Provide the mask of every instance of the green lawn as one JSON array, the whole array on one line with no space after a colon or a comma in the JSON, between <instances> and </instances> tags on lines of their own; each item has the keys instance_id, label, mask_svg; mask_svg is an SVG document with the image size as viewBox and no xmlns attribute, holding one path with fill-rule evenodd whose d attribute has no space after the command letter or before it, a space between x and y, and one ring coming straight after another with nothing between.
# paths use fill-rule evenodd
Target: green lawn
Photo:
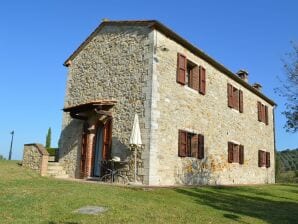
<instances>
[{"instance_id":1,"label":"green lawn","mask_svg":"<svg viewBox=\"0 0 298 224\"><path fill-rule=\"evenodd\" d=\"M50 224L63 223L73 224L78 223L183 223L274 223L278 224L289 223L298 223L298 185L293 184L234 187L209 187L187 188L159 188L149 189L121 187L59 180L43 177L39 177L36 173L18 166L15 161L0 161L0 223L46 223ZM87 205L104 206L109 209L106 213L99 215L84 215L73 213L74 210Z\"/></svg>"}]
</instances>

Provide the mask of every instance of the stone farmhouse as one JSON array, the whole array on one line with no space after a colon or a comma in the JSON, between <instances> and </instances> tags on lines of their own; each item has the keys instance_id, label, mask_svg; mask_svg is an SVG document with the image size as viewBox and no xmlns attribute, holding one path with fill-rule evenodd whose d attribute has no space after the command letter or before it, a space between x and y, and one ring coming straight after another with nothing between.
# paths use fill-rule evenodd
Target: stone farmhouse
<instances>
[{"instance_id":1,"label":"stone farmhouse","mask_svg":"<svg viewBox=\"0 0 298 224\"><path fill-rule=\"evenodd\" d=\"M64 63L68 70L67 86L64 109L63 126L59 146L59 163L70 177L81 178L99 177L103 175L102 161L108 160L115 156L120 157L122 161L127 161L120 170L132 181L134 173L134 158L129 143L135 113L138 113L143 147L137 154L137 180L144 185L186 185L209 184L222 185L275 183L274 169L275 149L274 114L275 103L263 94L259 84L248 84L248 73L244 70L234 73L161 23L154 20L146 21L103 21L95 30Z\"/></svg>"}]
</instances>

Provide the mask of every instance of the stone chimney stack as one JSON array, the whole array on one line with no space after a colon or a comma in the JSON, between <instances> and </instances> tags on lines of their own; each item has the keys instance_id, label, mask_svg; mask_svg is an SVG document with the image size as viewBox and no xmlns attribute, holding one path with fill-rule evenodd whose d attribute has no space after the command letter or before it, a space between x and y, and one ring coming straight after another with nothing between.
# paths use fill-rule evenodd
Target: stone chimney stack
<instances>
[{"instance_id":1,"label":"stone chimney stack","mask_svg":"<svg viewBox=\"0 0 298 224\"><path fill-rule=\"evenodd\" d=\"M244 70L240 70L235 74L239 76L238 77L245 81L246 82L248 82L248 72Z\"/></svg>"},{"instance_id":2,"label":"stone chimney stack","mask_svg":"<svg viewBox=\"0 0 298 224\"><path fill-rule=\"evenodd\" d=\"M260 92L262 91L262 85L258 83L255 83L251 86L253 87Z\"/></svg>"}]
</instances>

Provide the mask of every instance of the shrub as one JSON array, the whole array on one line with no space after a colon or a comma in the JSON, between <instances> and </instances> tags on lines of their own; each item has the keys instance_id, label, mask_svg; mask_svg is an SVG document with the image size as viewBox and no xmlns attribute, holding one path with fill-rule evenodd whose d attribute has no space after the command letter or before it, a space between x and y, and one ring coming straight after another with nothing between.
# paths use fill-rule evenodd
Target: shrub
<instances>
[{"instance_id":1,"label":"shrub","mask_svg":"<svg viewBox=\"0 0 298 224\"><path fill-rule=\"evenodd\" d=\"M55 156L58 150L58 148L47 148L47 150L50 156Z\"/></svg>"}]
</instances>

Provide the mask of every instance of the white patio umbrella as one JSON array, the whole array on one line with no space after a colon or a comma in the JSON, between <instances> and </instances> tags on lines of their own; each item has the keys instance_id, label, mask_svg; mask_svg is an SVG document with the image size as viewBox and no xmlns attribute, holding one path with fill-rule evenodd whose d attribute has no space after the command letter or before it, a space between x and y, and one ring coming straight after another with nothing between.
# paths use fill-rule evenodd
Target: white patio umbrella
<instances>
[{"instance_id":1,"label":"white patio umbrella","mask_svg":"<svg viewBox=\"0 0 298 224\"><path fill-rule=\"evenodd\" d=\"M134 157L135 162L134 167L134 181L136 184L137 167L137 148L141 146L142 145L140 129L139 124L138 114L135 114L134 121L132 129L132 131L130 139L130 144L135 150L134 154L135 159Z\"/></svg>"},{"instance_id":2,"label":"white patio umbrella","mask_svg":"<svg viewBox=\"0 0 298 224\"><path fill-rule=\"evenodd\" d=\"M132 129L132 131L130 139L130 144L133 145L139 146L142 145L140 129L139 124L138 114L135 114L134 121Z\"/></svg>"}]
</instances>

